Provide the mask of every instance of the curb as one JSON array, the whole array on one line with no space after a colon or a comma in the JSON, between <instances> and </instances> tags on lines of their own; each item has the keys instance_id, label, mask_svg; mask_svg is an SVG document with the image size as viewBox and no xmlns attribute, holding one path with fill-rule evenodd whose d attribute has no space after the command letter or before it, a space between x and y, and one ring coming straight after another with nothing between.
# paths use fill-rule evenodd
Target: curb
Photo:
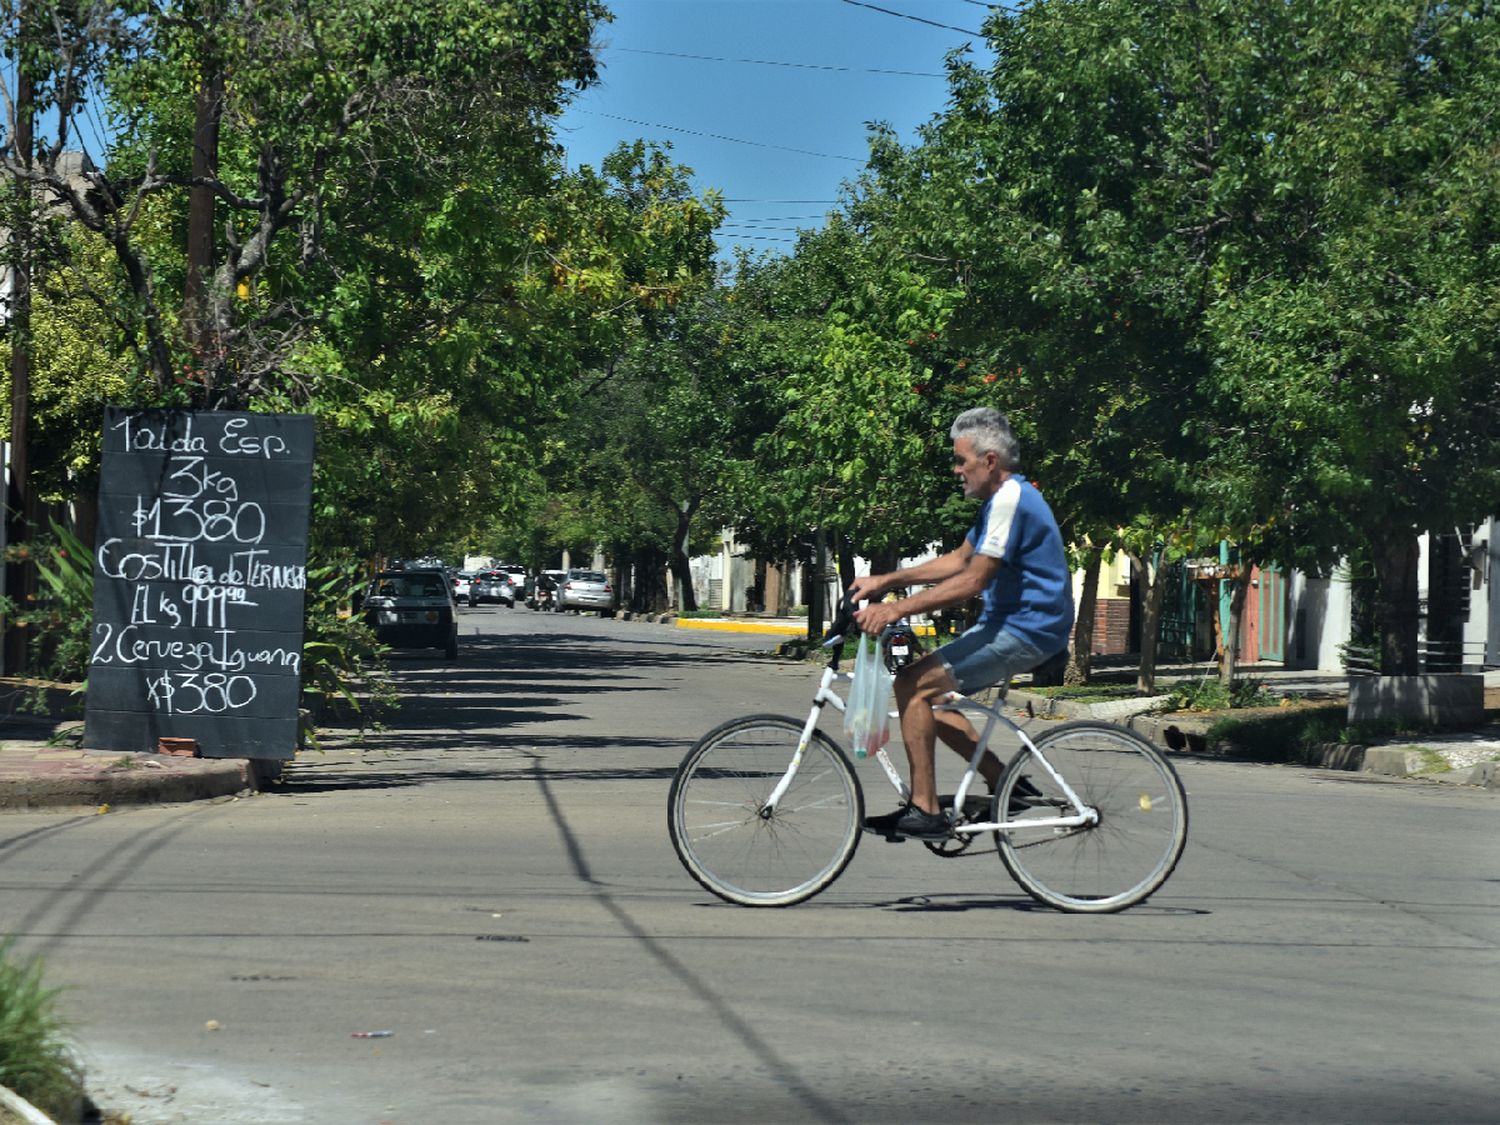
<instances>
[{"instance_id":1,"label":"curb","mask_svg":"<svg viewBox=\"0 0 1500 1125\"><path fill-rule=\"evenodd\" d=\"M1370 746L1362 744L1326 743L1314 746L1307 765L1313 768L1404 778L1419 778L1443 784L1457 784L1489 789L1500 789L1500 763L1492 761L1478 763L1468 769L1460 768L1445 772L1432 773L1425 770L1428 759L1419 751L1398 747Z\"/></svg>"},{"instance_id":2,"label":"curb","mask_svg":"<svg viewBox=\"0 0 1500 1125\"><path fill-rule=\"evenodd\" d=\"M258 788L260 768L251 759L191 759L85 751L51 750L43 744L7 741L0 757L0 811L87 806L106 806L188 802L232 795Z\"/></svg>"},{"instance_id":3,"label":"curb","mask_svg":"<svg viewBox=\"0 0 1500 1125\"><path fill-rule=\"evenodd\" d=\"M1128 720L1151 710L1167 699L1165 695L1122 699L1088 703L1032 694L1023 690L1012 688L1007 699L1017 707L1025 707L1029 713L1039 717L1050 718L1056 717L1072 720L1097 719L1129 725Z\"/></svg>"}]
</instances>

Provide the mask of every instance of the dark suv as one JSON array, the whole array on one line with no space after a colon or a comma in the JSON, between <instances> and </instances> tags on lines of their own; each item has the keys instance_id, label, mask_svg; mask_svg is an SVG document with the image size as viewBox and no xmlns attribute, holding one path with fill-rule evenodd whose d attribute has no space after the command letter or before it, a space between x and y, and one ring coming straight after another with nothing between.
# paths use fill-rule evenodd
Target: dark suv
<instances>
[{"instance_id":1,"label":"dark suv","mask_svg":"<svg viewBox=\"0 0 1500 1125\"><path fill-rule=\"evenodd\" d=\"M457 658L457 626L451 583L447 572L437 569L409 569L381 572L371 584L361 606L365 621L374 631L382 643L399 648L441 648L449 661Z\"/></svg>"}]
</instances>

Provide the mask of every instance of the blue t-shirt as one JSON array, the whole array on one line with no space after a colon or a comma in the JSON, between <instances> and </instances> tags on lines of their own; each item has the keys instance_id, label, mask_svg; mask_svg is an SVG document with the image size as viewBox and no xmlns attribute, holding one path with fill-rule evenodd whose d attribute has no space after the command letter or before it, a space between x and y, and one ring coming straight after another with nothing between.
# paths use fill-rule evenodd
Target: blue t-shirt
<instances>
[{"instance_id":1,"label":"blue t-shirt","mask_svg":"<svg viewBox=\"0 0 1500 1125\"><path fill-rule=\"evenodd\" d=\"M1072 578L1061 536L1050 508L1035 487L1018 475L1011 475L985 503L967 537L977 553L1002 560L1003 564L986 588L980 623L1000 622L1005 629L1051 654L1068 647L1073 625Z\"/></svg>"}]
</instances>

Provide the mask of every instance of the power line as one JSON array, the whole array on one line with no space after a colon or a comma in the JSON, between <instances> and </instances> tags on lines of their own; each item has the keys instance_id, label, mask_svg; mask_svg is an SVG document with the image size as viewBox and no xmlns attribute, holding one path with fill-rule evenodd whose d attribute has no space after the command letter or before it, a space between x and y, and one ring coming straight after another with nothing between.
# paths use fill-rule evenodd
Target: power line
<instances>
[{"instance_id":1,"label":"power line","mask_svg":"<svg viewBox=\"0 0 1500 1125\"><path fill-rule=\"evenodd\" d=\"M842 160L862 164L866 163L865 159L816 152L761 142L751 141L677 127L655 124L609 114L579 109L577 112L632 124L647 128L671 131L713 139L825 158ZM778 201L776 202L822 202L821 201Z\"/></svg>"},{"instance_id":2,"label":"power line","mask_svg":"<svg viewBox=\"0 0 1500 1125\"><path fill-rule=\"evenodd\" d=\"M958 31L967 35L982 36L982 33L950 25L939 23L919 17L882 8L872 4L862 2L862 0L843 0L843 2L863 7L900 18L904 18L939 28Z\"/></svg>"},{"instance_id":3,"label":"power line","mask_svg":"<svg viewBox=\"0 0 1500 1125\"><path fill-rule=\"evenodd\" d=\"M768 236L746 235L735 235L729 240L741 240L743 239L765 241L770 241L782 243L795 243L800 240Z\"/></svg>"},{"instance_id":4,"label":"power line","mask_svg":"<svg viewBox=\"0 0 1500 1125\"><path fill-rule=\"evenodd\" d=\"M720 201L727 203L766 203L789 204L832 204L840 202L835 199L762 199L740 198L725 198Z\"/></svg>"},{"instance_id":5,"label":"power line","mask_svg":"<svg viewBox=\"0 0 1500 1125\"><path fill-rule=\"evenodd\" d=\"M741 224L728 223L723 225L722 229L763 230L769 230L793 232L799 232L803 230L810 230L815 228L768 226L753 226Z\"/></svg>"},{"instance_id":6,"label":"power line","mask_svg":"<svg viewBox=\"0 0 1500 1125\"><path fill-rule=\"evenodd\" d=\"M829 71L938 78L945 78L944 74L925 72L911 72L898 70L870 69L799 63L769 60L728 58L618 47L610 49L626 52L705 61L758 64Z\"/></svg>"}]
</instances>

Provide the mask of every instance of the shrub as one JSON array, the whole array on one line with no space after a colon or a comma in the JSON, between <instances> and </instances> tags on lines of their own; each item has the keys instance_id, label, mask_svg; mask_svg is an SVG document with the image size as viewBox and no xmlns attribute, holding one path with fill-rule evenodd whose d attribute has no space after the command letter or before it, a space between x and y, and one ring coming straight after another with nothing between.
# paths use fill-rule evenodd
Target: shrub
<instances>
[{"instance_id":1,"label":"shrub","mask_svg":"<svg viewBox=\"0 0 1500 1125\"><path fill-rule=\"evenodd\" d=\"M1310 761L1313 746L1326 743L1367 743L1396 734L1431 732L1433 725L1420 719L1404 718L1350 725L1347 720L1347 704L1333 703L1279 714L1224 718L1215 723L1207 733L1208 742L1231 742L1242 756L1259 761L1304 763Z\"/></svg>"},{"instance_id":2,"label":"shrub","mask_svg":"<svg viewBox=\"0 0 1500 1125\"><path fill-rule=\"evenodd\" d=\"M55 1003L61 989L44 987L41 958L19 959L14 955L14 937L0 943L0 1083L57 1119L73 1119L81 1089L81 1070L69 1035L70 1025L56 1012Z\"/></svg>"},{"instance_id":3,"label":"shrub","mask_svg":"<svg viewBox=\"0 0 1500 1125\"><path fill-rule=\"evenodd\" d=\"M1281 698L1263 687L1262 682L1252 677L1236 679L1228 690L1218 678L1206 677L1198 681L1184 680L1175 684L1162 709L1166 711L1185 710L1225 710L1279 705Z\"/></svg>"},{"instance_id":4,"label":"shrub","mask_svg":"<svg viewBox=\"0 0 1500 1125\"><path fill-rule=\"evenodd\" d=\"M67 529L52 520L53 540L10 544L5 551L5 562L33 561L39 580L38 594L24 605L17 605L9 598L4 599L4 611L27 632L33 669L39 679L60 682L85 682L88 671L91 647L94 582L94 553ZM32 689L29 708L45 714L45 686L38 684Z\"/></svg>"}]
</instances>

